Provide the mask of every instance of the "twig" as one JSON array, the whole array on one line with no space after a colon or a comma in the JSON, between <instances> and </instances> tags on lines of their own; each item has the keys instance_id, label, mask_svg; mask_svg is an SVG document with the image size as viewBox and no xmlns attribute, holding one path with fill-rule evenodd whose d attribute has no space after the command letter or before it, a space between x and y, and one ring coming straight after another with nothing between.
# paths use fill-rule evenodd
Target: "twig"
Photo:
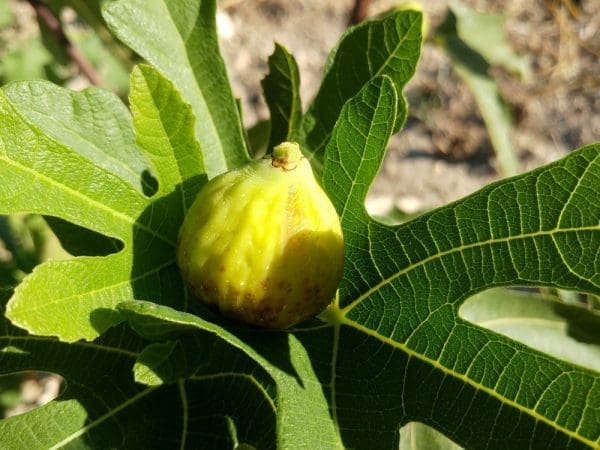
<instances>
[{"instance_id":1,"label":"twig","mask_svg":"<svg viewBox=\"0 0 600 450\"><path fill-rule=\"evenodd\" d=\"M355 0L353 9L350 16L349 22L350 26L356 24L364 20L367 16L370 0Z\"/></svg>"},{"instance_id":2,"label":"twig","mask_svg":"<svg viewBox=\"0 0 600 450\"><path fill-rule=\"evenodd\" d=\"M102 85L101 79L94 68L80 51L73 45L65 34L60 21L44 1L38 0L27 0L34 9L40 22L44 24L53 35L58 42L65 50L70 59L75 63L81 72L89 81L92 85Z\"/></svg>"}]
</instances>

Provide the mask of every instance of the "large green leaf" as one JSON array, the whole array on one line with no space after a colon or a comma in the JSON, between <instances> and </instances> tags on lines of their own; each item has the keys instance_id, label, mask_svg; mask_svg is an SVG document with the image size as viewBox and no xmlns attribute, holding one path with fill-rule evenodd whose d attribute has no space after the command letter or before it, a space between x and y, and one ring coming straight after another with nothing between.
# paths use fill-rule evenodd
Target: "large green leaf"
<instances>
[{"instance_id":1,"label":"large green leaf","mask_svg":"<svg viewBox=\"0 0 600 450\"><path fill-rule=\"evenodd\" d=\"M231 448L242 443L264 449L274 441L274 387L265 372L241 352L206 334L194 336L193 347L197 351L189 356L191 361L203 361L187 379L178 379L175 383L161 386L148 386L135 382L131 370L136 358L143 354L145 344L138 336L123 326L113 329L94 342L63 343L51 338L31 336L16 329L0 316L0 375L27 370L45 371L59 374L65 379L65 387L58 399L27 413L0 421L0 442L5 450L76 448L170 449L175 448Z\"/></svg>"},{"instance_id":2,"label":"large green leaf","mask_svg":"<svg viewBox=\"0 0 600 450\"><path fill-rule=\"evenodd\" d=\"M544 448L583 448L600 443L600 374L561 360L459 318L458 308L467 297L491 285L554 285L593 292L600 291L598 251L600 238L600 205L594 193L600 176L600 145L587 147L558 162L519 177L496 183L469 197L395 228L370 219L364 208L365 195L383 157L384 146L393 129L398 100L390 80L379 77L369 84L343 109L328 150L324 182L342 217L347 246L346 269L338 300L318 320L281 333L249 330L144 302L125 302L118 306L139 334L158 341L170 339L170 345L156 345L138 362L137 379L154 385L195 370L182 355L196 351L185 338L175 345L173 339L210 331L244 352L266 370L276 385L276 441L269 446L285 448L397 448L401 425L418 421L437 429L467 448Z\"/></svg>"},{"instance_id":3,"label":"large green leaf","mask_svg":"<svg viewBox=\"0 0 600 450\"><path fill-rule=\"evenodd\" d=\"M160 0L156 1L134 0L117 0L107 3L103 9L104 18L114 34L171 80L186 102L190 104L196 117L195 130L197 139L200 143L208 174L211 178L229 169L241 166L249 160L240 119L228 80L226 70L218 46L215 17L216 0Z\"/></svg>"},{"instance_id":4,"label":"large green leaf","mask_svg":"<svg viewBox=\"0 0 600 450\"><path fill-rule=\"evenodd\" d=\"M193 355L202 350L191 340L207 329L224 341L248 355L265 370L269 378L255 380L257 387L266 392L273 392L272 382L276 388L272 401L276 407L274 420L276 433L262 448L335 448L339 446L340 440L336 422L331 419L329 383L331 372L330 362L335 350L331 346L334 336L334 329L319 322L312 323L291 333L279 332L263 332L224 324L224 327L204 320L197 316L150 303L129 301L121 304L120 308L136 331L147 338L156 340L180 338L180 348L173 349L172 345L153 346L150 353L142 355L136 366L136 376L139 381L153 385L172 381L173 377L181 376L202 368L204 363L186 355ZM232 373L241 376L252 367L241 366L234 368ZM260 438L260 430L256 430L255 440ZM258 406L269 400L262 399ZM240 404L243 409L248 405Z\"/></svg>"},{"instance_id":5,"label":"large green leaf","mask_svg":"<svg viewBox=\"0 0 600 450\"><path fill-rule=\"evenodd\" d=\"M3 182L0 188L0 213L27 211L54 216L121 241L124 247L120 252L108 255L49 262L40 266L19 286L7 307L7 315L13 322L35 334L55 335L64 340L92 339L121 319L114 306L124 299L143 298L185 309L186 295L175 266L174 249L178 230L186 207L205 178L197 142L194 137L194 117L189 106L185 104L169 82L149 67L139 67L132 74L131 105L136 114L135 123L138 143L145 151L149 161L140 153L134 142L131 119L127 114L119 121L106 120L102 126L86 123L87 108L77 108L73 116L63 113L60 121L43 122L43 117L32 106L36 98L45 96L56 101L56 107L46 105L50 111L68 102L88 104L86 99L95 98L94 116L109 118L123 107L115 96L94 96L95 90L74 94L42 82L12 84L7 93L0 93L0 120L3 131L0 149L0 172ZM144 195L135 179L142 180L150 167L150 160L159 183L158 191L150 199ZM106 138L114 135L131 136L115 145ZM141 162L124 166L121 161ZM184 158L178 151L186 151Z\"/></svg>"},{"instance_id":6,"label":"large green leaf","mask_svg":"<svg viewBox=\"0 0 600 450\"><path fill-rule=\"evenodd\" d=\"M374 178L382 153L380 144L371 146L364 136L375 134L355 131L364 120L359 114L348 113L347 119L339 122L328 150L334 168L325 171L324 183L341 213L349 251L339 308L340 337L377 349L378 357L388 369L387 374L369 360L359 367L350 363L352 351L340 351L337 360L339 373L363 372L358 383L338 390L341 399L367 388L370 376L378 375L391 390L376 410L387 410L394 392L403 397L394 407L400 423L410 418L436 427L466 446L475 447L484 439L488 447L544 446L546 442L559 447L594 445L600 440L600 420L596 413L600 399L600 375L559 361L458 319L457 307L465 298L491 285L553 285L596 292L600 289L600 200L596 195L600 174L600 145L590 146L557 163L522 176L488 186L476 194L396 228L384 226L368 218L363 205L369 184L354 181ZM357 348L345 342L339 349ZM345 417L340 427L353 420ZM476 426L479 436L470 433ZM349 399L344 407L352 408Z\"/></svg>"}]
</instances>

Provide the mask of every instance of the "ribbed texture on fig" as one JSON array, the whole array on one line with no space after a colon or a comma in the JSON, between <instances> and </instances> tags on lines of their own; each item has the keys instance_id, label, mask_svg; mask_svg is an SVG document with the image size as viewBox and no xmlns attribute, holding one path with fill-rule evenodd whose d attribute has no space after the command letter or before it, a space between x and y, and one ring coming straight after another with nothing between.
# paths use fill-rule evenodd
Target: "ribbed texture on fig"
<instances>
[{"instance_id":1,"label":"ribbed texture on fig","mask_svg":"<svg viewBox=\"0 0 600 450\"><path fill-rule=\"evenodd\" d=\"M302 157L297 144L285 143L277 147L273 157L253 162L241 169L228 172L209 181L201 190L187 214L179 234L177 260L183 277L196 297L233 319L257 326L271 328L285 328L318 314L332 301L342 276L343 260L343 240L339 219L333 205L315 179L308 161Z\"/></svg>"}]
</instances>

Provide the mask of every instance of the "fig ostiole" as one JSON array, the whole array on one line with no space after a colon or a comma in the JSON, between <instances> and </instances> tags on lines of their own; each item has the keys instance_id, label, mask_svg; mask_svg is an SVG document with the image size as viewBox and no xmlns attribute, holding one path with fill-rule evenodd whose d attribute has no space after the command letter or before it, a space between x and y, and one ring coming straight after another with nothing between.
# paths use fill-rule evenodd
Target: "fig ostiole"
<instances>
[{"instance_id":1,"label":"fig ostiole","mask_svg":"<svg viewBox=\"0 0 600 450\"><path fill-rule=\"evenodd\" d=\"M333 205L314 177L310 164L302 155L298 143L284 142L273 149L272 155L216 177L203 186L187 214L179 233L177 259L183 278L197 298L232 319L260 327L283 329L314 316L327 307L334 297L342 275L344 252L343 238L339 218Z\"/></svg>"}]
</instances>

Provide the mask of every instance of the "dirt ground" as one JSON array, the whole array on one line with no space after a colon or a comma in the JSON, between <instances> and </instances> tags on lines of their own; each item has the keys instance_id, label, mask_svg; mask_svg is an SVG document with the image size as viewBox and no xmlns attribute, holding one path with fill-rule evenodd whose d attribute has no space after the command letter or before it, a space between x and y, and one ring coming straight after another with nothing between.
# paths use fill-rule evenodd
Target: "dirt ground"
<instances>
[{"instance_id":1,"label":"dirt ground","mask_svg":"<svg viewBox=\"0 0 600 450\"><path fill-rule=\"evenodd\" d=\"M514 50L525 57L532 70L531 80L522 81L502 70L494 69L502 94L509 104L514 116L513 144L523 171L554 161L576 148L600 140L600 77L598 73L600 50L600 2L593 0L498 1L490 0L469 0L464 2L479 11L503 13L506 17L505 32ZM405 91L412 110L404 130L391 140L382 171L372 186L367 205L372 213L382 213L394 206L408 212L432 208L464 196L501 177L484 127L471 94L452 69L446 54L429 39L424 45L417 73ZM259 119L268 117L268 111L261 97L260 82L267 70L266 62L275 41L282 43L296 56L301 74L301 94L305 108L317 90L326 56L346 27L354 0L308 0L298 1L276 0L225 0L220 2L219 20L221 43L236 95L244 100L245 123L249 126ZM444 19L448 5L448 0L421 1L433 29ZM391 0L372 0L368 16L374 16L399 3Z\"/></svg>"}]
</instances>

